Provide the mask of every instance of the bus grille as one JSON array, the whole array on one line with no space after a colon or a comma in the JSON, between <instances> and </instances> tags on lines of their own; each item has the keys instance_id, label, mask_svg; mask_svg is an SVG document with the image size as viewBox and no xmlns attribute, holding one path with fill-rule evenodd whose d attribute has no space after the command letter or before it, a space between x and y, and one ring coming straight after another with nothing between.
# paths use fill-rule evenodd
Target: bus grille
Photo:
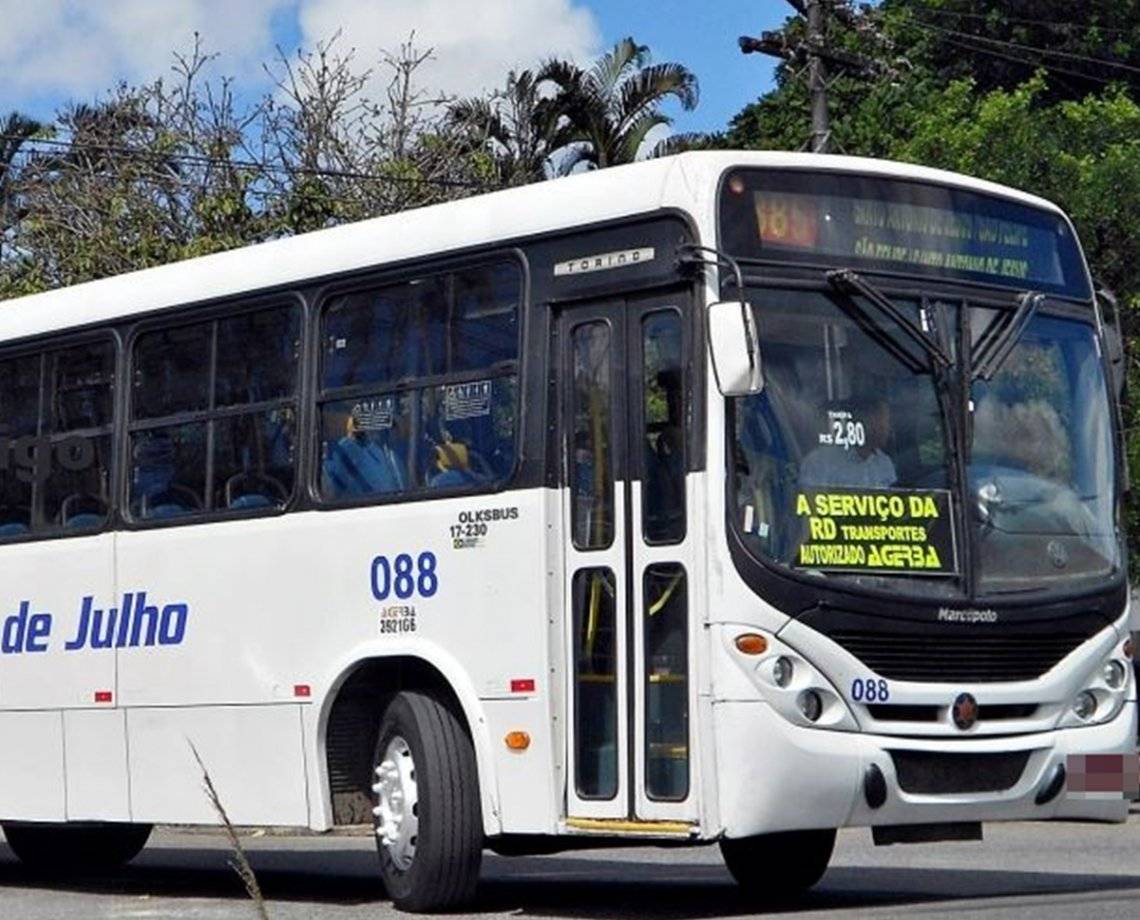
<instances>
[{"instance_id":1,"label":"bus grille","mask_svg":"<svg viewBox=\"0 0 1140 920\"><path fill-rule=\"evenodd\" d=\"M946 754L941 752L893 750L889 752L894 764L899 786L905 793L930 795L997 792L1011 789L1020 779L1030 755L1030 751Z\"/></svg>"},{"instance_id":2,"label":"bus grille","mask_svg":"<svg viewBox=\"0 0 1140 920\"><path fill-rule=\"evenodd\" d=\"M890 679L927 682L979 683L1030 680L1045 674L1088 637L1078 634L982 636L952 638L855 631L836 631L829 634L831 638L877 674Z\"/></svg>"}]
</instances>

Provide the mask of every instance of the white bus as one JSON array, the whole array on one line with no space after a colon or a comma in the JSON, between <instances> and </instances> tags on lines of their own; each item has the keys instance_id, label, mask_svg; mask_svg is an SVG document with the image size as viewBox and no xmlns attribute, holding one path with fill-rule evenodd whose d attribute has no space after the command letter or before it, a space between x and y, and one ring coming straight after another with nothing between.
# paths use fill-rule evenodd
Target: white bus
<instances>
[{"instance_id":1,"label":"white bus","mask_svg":"<svg viewBox=\"0 0 1140 920\"><path fill-rule=\"evenodd\" d=\"M59 871L131 859L155 823L216 824L194 753L198 752L234 824L310 827L374 823L382 878L396 905L413 910L453 907L473 896L484 847L512 855L620 843L719 843L733 875L761 895L807 888L825 871L838 827L871 826L877 843L979 837L985 820L1124 817L1136 713L1119 502L1123 480L1110 335L1070 222L1051 203L966 177L886 162L793 154L693 153L431 207L7 302L0 312L0 819L17 856Z\"/></svg>"}]
</instances>

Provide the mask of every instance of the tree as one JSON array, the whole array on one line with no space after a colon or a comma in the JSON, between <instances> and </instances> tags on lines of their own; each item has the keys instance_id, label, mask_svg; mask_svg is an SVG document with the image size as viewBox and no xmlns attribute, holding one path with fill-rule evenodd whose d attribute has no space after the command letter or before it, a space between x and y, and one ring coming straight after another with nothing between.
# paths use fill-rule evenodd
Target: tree
<instances>
[{"instance_id":1,"label":"tree","mask_svg":"<svg viewBox=\"0 0 1140 920\"><path fill-rule=\"evenodd\" d=\"M206 82L202 71L208 59L197 42L188 54L175 56L174 76L141 86L120 86L96 104L67 107L51 126L39 132L10 118L0 176L4 250L0 259L0 298L83 281L470 194L497 183L482 154L472 154L467 134L442 117L439 100L426 98L415 86L415 72L427 55L406 44L379 62L392 75L384 97L375 103L362 95L371 71L354 68L351 53L341 54L333 40L275 64L276 89L254 105L239 109L229 80Z\"/></svg>"},{"instance_id":2,"label":"tree","mask_svg":"<svg viewBox=\"0 0 1140 920\"><path fill-rule=\"evenodd\" d=\"M16 158L27 141L42 130L43 126L34 120L13 111L0 122L0 264L4 258L4 243L10 229L19 220L20 210L16 199L12 177L15 167Z\"/></svg>"},{"instance_id":3,"label":"tree","mask_svg":"<svg viewBox=\"0 0 1140 920\"><path fill-rule=\"evenodd\" d=\"M845 15L828 17L826 35L827 46L879 61L878 73L851 74L840 71L828 85L833 119L832 132L838 151L857 155L886 156L897 137L906 136L915 117L928 109L933 96L956 80L970 78L978 93L1014 89L1043 68L1049 76L1046 88L1035 98L1038 105L1080 99L1118 82L1140 91L1140 0L1091 0L1080 5L1061 0L883 0L879 5L843 5ZM789 61L777 67L776 88L745 108L732 120L726 140L731 147L797 149L805 145L808 121L808 93L799 62ZM805 27L802 16L790 16L778 31L794 47Z\"/></svg>"},{"instance_id":4,"label":"tree","mask_svg":"<svg viewBox=\"0 0 1140 920\"><path fill-rule=\"evenodd\" d=\"M565 171L583 161L596 169L633 162L641 152L649 134L655 127L672 124L672 120L661 111L661 104L672 97L687 111L694 109L700 97L697 77L680 63L652 64L648 47L626 37L603 55L587 71L565 60L548 60L538 71L538 82L549 81L557 89L556 104L568 125L572 142L560 167Z\"/></svg>"},{"instance_id":5,"label":"tree","mask_svg":"<svg viewBox=\"0 0 1140 920\"><path fill-rule=\"evenodd\" d=\"M540 79L531 70L513 71L508 72L505 88L489 97L475 97L458 100L449 107L449 117L455 126L469 134L474 149L485 151L492 160L496 174L503 185L517 185L544 179L555 173L554 156L574 140L574 135L555 98L544 94Z\"/></svg>"}]
</instances>

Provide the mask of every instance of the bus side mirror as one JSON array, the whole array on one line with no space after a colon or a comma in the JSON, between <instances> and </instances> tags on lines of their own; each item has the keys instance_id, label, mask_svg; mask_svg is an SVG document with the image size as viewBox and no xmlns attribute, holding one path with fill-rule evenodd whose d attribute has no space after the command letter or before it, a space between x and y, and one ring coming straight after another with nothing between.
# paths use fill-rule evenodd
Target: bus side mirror
<instances>
[{"instance_id":1,"label":"bus side mirror","mask_svg":"<svg viewBox=\"0 0 1140 920\"><path fill-rule=\"evenodd\" d=\"M1115 420L1117 428L1122 471L1123 493L1128 494L1131 490L1131 478L1128 459L1128 445L1124 425L1122 405L1127 389L1127 369L1118 302L1114 294L1106 288L1095 284L1095 295L1102 325L1111 385L1115 391Z\"/></svg>"},{"instance_id":2,"label":"bus side mirror","mask_svg":"<svg viewBox=\"0 0 1140 920\"><path fill-rule=\"evenodd\" d=\"M1126 372L1123 334L1120 325L1120 316L1118 303L1114 294L1106 288L1097 286L1096 295L1101 312L1108 362L1110 366L1118 400L1123 400L1126 386Z\"/></svg>"},{"instance_id":3,"label":"bus side mirror","mask_svg":"<svg viewBox=\"0 0 1140 920\"><path fill-rule=\"evenodd\" d=\"M724 301L711 304L707 312L708 337L718 389L724 396L743 396L757 394L763 389L763 383L759 339L751 306L743 301Z\"/></svg>"}]
</instances>

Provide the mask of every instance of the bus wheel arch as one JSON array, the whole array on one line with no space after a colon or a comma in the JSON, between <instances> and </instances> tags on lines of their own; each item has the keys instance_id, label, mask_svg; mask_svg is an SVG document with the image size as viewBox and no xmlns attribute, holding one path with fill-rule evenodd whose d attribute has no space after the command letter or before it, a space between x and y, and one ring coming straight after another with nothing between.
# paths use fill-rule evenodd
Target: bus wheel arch
<instances>
[{"instance_id":1,"label":"bus wheel arch","mask_svg":"<svg viewBox=\"0 0 1140 920\"><path fill-rule=\"evenodd\" d=\"M373 760L383 717L389 705L401 691L416 691L432 695L454 712L473 744L486 834L498 833L498 805L489 740L476 695L456 670L417 654L364 657L346 668L332 685L322 718L321 753L326 774L326 793L331 801L333 825L371 823L372 815Z\"/></svg>"}]
</instances>

